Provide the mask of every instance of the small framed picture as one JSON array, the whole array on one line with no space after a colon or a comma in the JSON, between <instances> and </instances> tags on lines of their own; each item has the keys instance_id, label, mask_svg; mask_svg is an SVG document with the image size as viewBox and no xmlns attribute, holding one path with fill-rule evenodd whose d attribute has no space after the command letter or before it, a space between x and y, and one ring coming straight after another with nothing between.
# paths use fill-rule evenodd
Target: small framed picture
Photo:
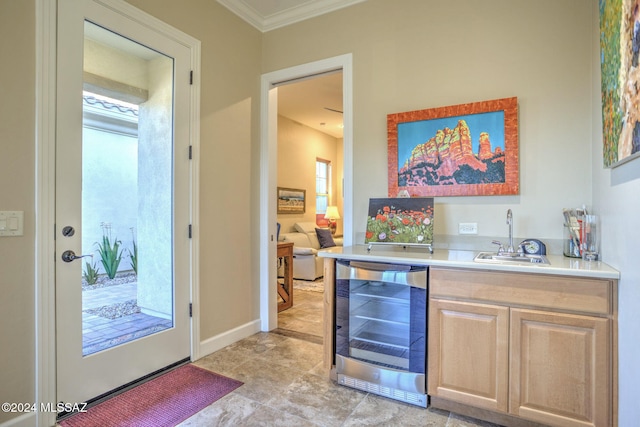
<instances>
[{"instance_id":1,"label":"small framed picture","mask_svg":"<svg viewBox=\"0 0 640 427\"><path fill-rule=\"evenodd\" d=\"M365 243L407 245L423 245L432 246L433 240L434 198L375 198L369 200L369 205Z\"/></svg>"},{"instance_id":2,"label":"small framed picture","mask_svg":"<svg viewBox=\"0 0 640 427\"><path fill-rule=\"evenodd\" d=\"M296 214L305 213L306 190L302 189L297 189L278 187L277 190L277 214Z\"/></svg>"}]
</instances>

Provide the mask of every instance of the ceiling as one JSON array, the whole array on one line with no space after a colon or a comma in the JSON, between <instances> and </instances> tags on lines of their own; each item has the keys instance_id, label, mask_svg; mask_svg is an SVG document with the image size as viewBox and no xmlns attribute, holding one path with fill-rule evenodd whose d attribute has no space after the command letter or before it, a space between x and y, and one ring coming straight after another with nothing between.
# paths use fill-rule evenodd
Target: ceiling
<instances>
[{"instance_id":1,"label":"ceiling","mask_svg":"<svg viewBox=\"0 0 640 427\"><path fill-rule=\"evenodd\" d=\"M336 138L343 138L343 107L342 72L339 71L284 85L278 87L278 114Z\"/></svg>"},{"instance_id":2,"label":"ceiling","mask_svg":"<svg viewBox=\"0 0 640 427\"><path fill-rule=\"evenodd\" d=\"M268 31L343 8L362 2L367 0L216 0L229 9L244 20L263 32Z\"/></svg>"}]
</instances>

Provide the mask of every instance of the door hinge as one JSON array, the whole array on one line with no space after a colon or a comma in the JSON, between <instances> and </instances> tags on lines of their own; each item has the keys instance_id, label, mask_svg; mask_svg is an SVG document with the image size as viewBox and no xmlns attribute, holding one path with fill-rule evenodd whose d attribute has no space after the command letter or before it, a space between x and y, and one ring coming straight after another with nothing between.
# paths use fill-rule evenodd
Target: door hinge
<instances>
[{"instance_id":1,"label":"door hinge","mask_svg":"<svg viewBox=\"0 0 640 427\"><path fill-rule=\"evenodd\" d=\"M190 71L190 75L189 79L190 81L190 85L193 85L193 70Z\"/></svg>"},{"instance_id":2,"label":"door hinge","mask_svg":"<svg viewBox=\"0 0 640 427\"><path fill-rule=\"evenodd\" d=\"M189 303L189 317L192 317L192 303Z\"/></svg>"},{"instance_id":3,"label":"door hinge","mask_svg":"<svg viewBox=\"0 0 640 427\"><path fill-rule=\"evenodd\" d=\"M192 226L193 225L189 224L188 229L188 237L191 238L192 238Z\"/></svg>"},{"instance_id":4,"label":"door hinge","mask_svg":"<svg viewBox=\"0 0 640 427\"><path fill-rule=\"evenodd\" d=\"M191 144L189 147L189 159L192 160L193 158L193 147Z\"/></svg>"}]
</instances>

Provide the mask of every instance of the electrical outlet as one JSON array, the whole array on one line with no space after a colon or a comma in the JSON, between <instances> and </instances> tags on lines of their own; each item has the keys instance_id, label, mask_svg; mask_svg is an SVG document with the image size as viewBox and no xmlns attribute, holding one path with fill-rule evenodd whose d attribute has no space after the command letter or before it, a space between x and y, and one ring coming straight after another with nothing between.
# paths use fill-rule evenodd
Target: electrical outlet
<instances>
[{"instance_id":1,"label":"electrical outlet","mask_svg":"<svg viewBox=\"0 0 640 427\"><path fill-rule=\"evenodd\" d=\"M478 227L477 223L459 223L459 234L478 234Z\"/></svg>"}]
</instances>

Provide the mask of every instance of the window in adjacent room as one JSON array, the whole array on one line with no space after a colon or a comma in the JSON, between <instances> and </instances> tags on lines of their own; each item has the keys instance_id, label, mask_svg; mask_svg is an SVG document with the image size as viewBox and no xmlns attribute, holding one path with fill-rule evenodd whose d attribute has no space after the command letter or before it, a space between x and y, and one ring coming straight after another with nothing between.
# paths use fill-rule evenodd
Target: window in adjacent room
<instances>
[{"instance_id":1,"label":"window in adjacent room","mask_svg":"<svg viewBox=\"0 0 640 427\"><path fill-rule=\"evenodd\" d=\"M324 219L324 215L329 204L330 200L331 176L331 161L318 158L316 160L316 223L323 226L326 225L326 220Z\"/></svg>"}]
</instances>

